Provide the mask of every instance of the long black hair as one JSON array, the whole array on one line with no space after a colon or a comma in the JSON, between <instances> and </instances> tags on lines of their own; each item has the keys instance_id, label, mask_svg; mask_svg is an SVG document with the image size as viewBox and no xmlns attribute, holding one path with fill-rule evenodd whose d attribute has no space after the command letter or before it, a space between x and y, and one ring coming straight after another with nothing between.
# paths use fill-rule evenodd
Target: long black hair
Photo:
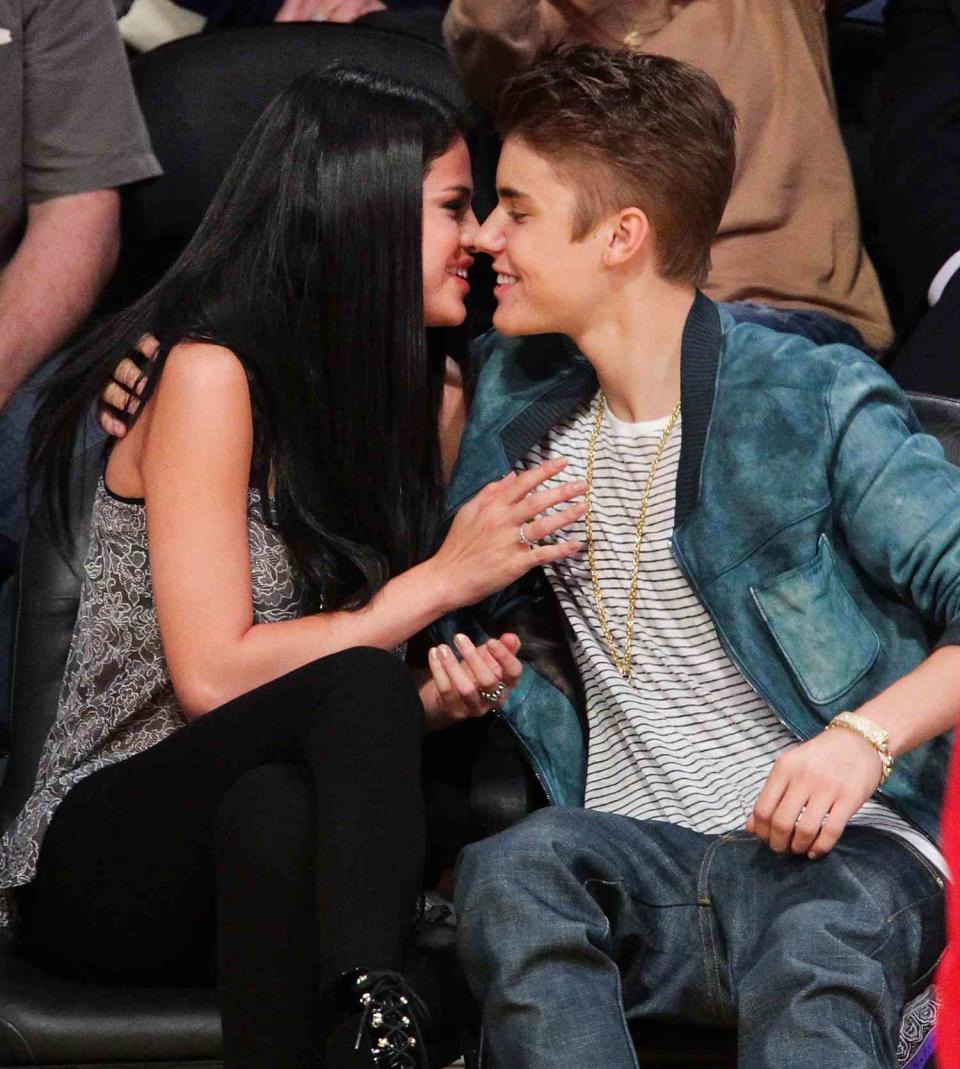
<instances>
[{"instance_id":1,"label":"long black hair","mask_svg":"<svg viewBox=\"0 0 960 1069\"><path fill-rule=\"evenodd\" d=\"M426 169L462 132L461 120L445 102L420 88L361 70L337 69L301 76L274 100L245 140L192 240L172 268L151 291L80 344L45 394L36 425L31 459L49 516L62 527L69 508L71 460L81 427L118 362L148 332L159 340L158 356L145 371L144 405L156 385L171 347L184 340L209 341L232 349L247 371L254 411L254 480L264 482L271 471L279 527L305 582L310 605L362 607L388 579L428 556L435 544L443 495L437 428L444 372L443 351L428 342L424 319L422 272L422 183Z\"/></svg>"}]
</instances>

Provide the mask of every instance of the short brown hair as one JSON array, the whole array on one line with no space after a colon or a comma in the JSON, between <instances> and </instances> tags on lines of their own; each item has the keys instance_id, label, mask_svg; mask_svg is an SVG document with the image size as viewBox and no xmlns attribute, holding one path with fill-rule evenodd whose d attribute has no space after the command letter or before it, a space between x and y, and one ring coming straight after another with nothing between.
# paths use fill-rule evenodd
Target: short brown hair
<instances>
[{"instance_id":1,"label":"short brown hair","mask_svg":"<svg viewBox=\"0 0 960 1069\"><path fill-rule=\"evenodd\" d=\"M632 206L645 210L655 231L659 270L664 277L702 283L710 267L710 248L730 192L735 166L735 111L710 76L687 64L657 55L591 45L576 45L553 49L506 81L497 101L497 124L503 136L516 136L544 157L579 190L573 240L583 239L604 213Z\"/></svg>"}]
</instances>

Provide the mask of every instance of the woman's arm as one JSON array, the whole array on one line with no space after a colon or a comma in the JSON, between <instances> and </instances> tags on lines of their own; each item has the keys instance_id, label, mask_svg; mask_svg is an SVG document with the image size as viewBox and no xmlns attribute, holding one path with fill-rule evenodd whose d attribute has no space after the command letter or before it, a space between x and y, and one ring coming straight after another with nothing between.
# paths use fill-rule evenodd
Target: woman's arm
<instances>
[{"instance_id":1,"label":"woman's arm","mask_svg":"<svg viewBox=\"0 0 960 1069\"><path fill-rule=\"evenodd\" d=\"M194 718L249 690L320 657L354 646L369 645L391 650L450 609L473 602L547 560L577 552L578 543L562 543L528 552L516 542L516 524L581 491L574 484L527 499L527 492L559 469L555 466L531 477L511 477L488 488L461 511L440 551L429 560L390 580L365 609L254 625L247 529L248 480L252 448L252 414L245 372L233 353L217 346L188 343L172 350L145 417L149 417L141 459L155 601L172 682L185 714ZM579 505L526 526L531 536L541 538L571 520L583 510Z\"/></svg>"}]
</instances>

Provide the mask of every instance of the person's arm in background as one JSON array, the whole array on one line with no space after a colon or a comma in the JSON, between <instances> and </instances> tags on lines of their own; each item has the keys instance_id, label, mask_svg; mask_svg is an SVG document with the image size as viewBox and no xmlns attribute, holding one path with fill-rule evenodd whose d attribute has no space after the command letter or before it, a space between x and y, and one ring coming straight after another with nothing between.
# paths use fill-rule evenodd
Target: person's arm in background
<instances>
[{"instance_id":1,"label":"person's arm in background","mask_svg":"<svg viewBox=\"0 0 960 1069\"><path fill-rule=\"evenodd\" d=\"M114 269L119 246L119 197L112 188L59 197L29 206L26 231L12 260L0 274L0 410L18 384L77 328L87 316Z\"/></svg>"},{"instance_id":2,"label":"person's arm in background","mask_svg":"<svg viewBox=\"0 0 960 1069\"><path fill-rule=\"evenodd\" d=\"M152 153L134 92L129 68L110 0L25 0L22 24L22 130L19 156L23 190L17 191L26 203L26 230L14 255L0 274L0 408L27 374L60 345L84 321L114 267L119 243L117 186L159 174L160 168Z\"/></svg>"},{"instance_id":3,"label":"person's arm in background","mask_svg":"<svg viewBox=\"0 0 960 1069\"><path fill-rule=\"evenodd\" d=\"M352 22L368 14L386 10L386 5L380 0L283 0L274 20L278 22L311 21Z\"/></svg>"}]
</instances>

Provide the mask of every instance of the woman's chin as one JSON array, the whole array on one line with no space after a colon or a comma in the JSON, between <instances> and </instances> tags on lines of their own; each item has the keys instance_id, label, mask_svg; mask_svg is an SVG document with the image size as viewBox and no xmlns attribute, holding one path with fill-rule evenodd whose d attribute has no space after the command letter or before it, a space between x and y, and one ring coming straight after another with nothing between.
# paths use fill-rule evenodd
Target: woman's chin
<instances>
[{"instance_id":1,"label":"woman's chin","mask_svg":"<svg viewBox=\"0 0 960 1069\"><path fill-rule=\"evenodd\" d=\"M434 309L427 312L425 318L426 326L430 328L437 327L454 327L462 325L466 321L467 313L466 306L461 303L459 306L453 306L443 309Z\"/></svg>"}]
</instances>

